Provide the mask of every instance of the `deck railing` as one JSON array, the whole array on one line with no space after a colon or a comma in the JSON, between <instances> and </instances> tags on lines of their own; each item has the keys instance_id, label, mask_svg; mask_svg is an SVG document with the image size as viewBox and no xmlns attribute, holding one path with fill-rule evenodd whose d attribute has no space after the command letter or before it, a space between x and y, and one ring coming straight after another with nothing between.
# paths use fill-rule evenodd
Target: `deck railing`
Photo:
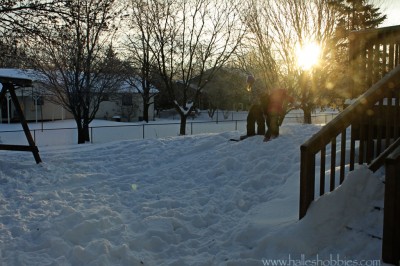
<instances>
[{"instance_id":1,"label":"deck railing","mask_svg":"<svg viewBox=\"0 0 400 266\"><path fill-rule=\"evenodd\" d=\"M350 34L349 57L352 70L352 79L354 83L351 92L353 98L357 97L386 75L390 71L400 64L400 26L394 26L377 29L371 29L359 31L355 31Z\"/></svg>"},{"instance_id":2,"label":"deck railing","mask_svg":"<svg viewBox=\"0 0 400 266\"><path fill-rule=\"evenodd\" d=\"M304 216L311 202L318 196L324 195L326 191L332 191L343 182L346 172L353 170L356 162L360 164L367 163L369 164L390 146L399 136L399 127L398 123L400 112L399 98L400 86L400 64L362 95L305 143L301 147L300 192L300 219ZM351 136L351 142L347 143L347 136ZM316 161L317 154L321 158ZM319 179L315 178L319 171ZM331 169L326 171L326 165Z\"/></svg>"}]
</instances>

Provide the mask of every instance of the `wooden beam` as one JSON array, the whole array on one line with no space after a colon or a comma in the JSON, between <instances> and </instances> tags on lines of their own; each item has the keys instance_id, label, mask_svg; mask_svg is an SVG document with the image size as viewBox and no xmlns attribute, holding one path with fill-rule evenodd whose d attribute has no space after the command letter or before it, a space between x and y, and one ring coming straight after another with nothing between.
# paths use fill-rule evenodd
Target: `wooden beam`
<instances>
[{"instance_id":1,"label":"wooden beam","mask_svg":"<svg viewBox=\"0 0 400 266\"><path fill-rule=\"evenodd\" d=\"M38 151L37 147L35 146L21 145L16 145L4 144L0 144L0 150L17 151L29 151L31 152Z\"/></svg>"},{"instance_id":2,"label":"wooden beam","mask_svg":"<svg viewBox=\"0 0 400 266\"><path fill-rule=\"evenodd\" d=\"M19 78L3 76L0 76L0 83L4 84L2 85L9 84L13 84L14 86L23 87L31 87L32 85L32 80L24 78Z\"/></svg>"},{"instance_id":3,"label":"wooden beam","mask_svg":"<svg viewBox=\"0 0 400 266\"><path fill-rule=\"evenodd\" d=\"M400 262L400 230L399 226L400 218L400 173L399 175L400 167L400 148L396 148L387 158L385 162L386 172L384 203L384 223L382 245L382 258L383 262L396 265Z\"/></svg>"},{"instance_id":4,"label":"wooden beam","mask_svg":"<svg viewBox=\"0 0 400 266\"><path fill-rule=\"evenodd\" d=\"M399 138L394 142L377 157L373 160L369 166L369 169L374 172L376 172L379 168L383 166L387 157L397 148L400 146L400 138Z\"/></svg>"},{"instance_id":5,"label":"wooden beam","mask_svg":"<svg viewBox=\"0 0 400 266\"><path fill-rule=\"evenodd\" d=\"M0 96L3 98L7 91L9 92L20 120L22 126L26 137L29 144L28 146L20 145L0 145L0 149L6 150L27 151L31 151L35 159L36 163L42 162L39 153L38 149L33 139L26 121L24 114L20 105L17 97L15 91L14 83L19 86L22 86L31 84L31 80L25 79L19 79L3 77L0 76L0 81L3 86Z\"/></svg>"}]
</instances>

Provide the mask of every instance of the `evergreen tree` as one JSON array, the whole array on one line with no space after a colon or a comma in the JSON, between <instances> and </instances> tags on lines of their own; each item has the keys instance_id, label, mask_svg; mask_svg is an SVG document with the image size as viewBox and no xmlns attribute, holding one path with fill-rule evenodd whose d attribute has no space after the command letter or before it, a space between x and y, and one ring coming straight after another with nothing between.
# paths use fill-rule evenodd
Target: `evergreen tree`
<instances>
[{"instance_id":1,"label":"evergreen tree","mask_svg":"<svg viewBox=\"0 0 400 266\"><path fill-rule=\"evenodd\" d=\"M356 30L370 29L378 27L386 18L386 15L382 15L378 8L371 4L369 4L367 0L333 0L331 3L336 9L339 14L339 20L338 27L345 32Z\"/></svg>"},{"instance_id":2,"label":"evergreen tree","mask_svg":"<svg viewBox=\"0 0 400 266\"><path fill-rule=\"evenodd\" d=\"M336 93L342 97L347 98L355 95L350 95L348 90L346 90L350 85L352 80L350 76L348 60L349 50L349 35L351 31L356 31L377 28L387 17L381 13L379 8L369 3L369 0L332 0L330 3L337 13L337 24L335 32L335 37L333 41L335 45L335 60L337 64L337 70L333 76L331 77L334 82L337 89Z\"/></svg>"},{"instance_id":3,"label":"evergreen tree","mask_svg":"<svg viewBox=\"0 0 400 266\"><path fill-rule=\"evenodd\" d=\"M338 15L338 22L336 30L336 38L338 43L342 46L347 44L347 40L350 32L355 31L376 28L388 17L382 14L379 10L379 8L371 4L369 4L367 0L332 0L330 3L336 11Z\"/></svg>"}]
</instances>

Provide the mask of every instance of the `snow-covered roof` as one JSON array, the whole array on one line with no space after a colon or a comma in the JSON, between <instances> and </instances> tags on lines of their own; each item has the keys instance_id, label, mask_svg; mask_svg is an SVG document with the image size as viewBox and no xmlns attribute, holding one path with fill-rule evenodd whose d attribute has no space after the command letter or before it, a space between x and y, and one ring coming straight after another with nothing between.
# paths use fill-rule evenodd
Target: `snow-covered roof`
<instances>
[{"instance_id":1,"label":"snow-covered roof","mask_svg":"<svg viewBox=\"0 0 400 266\"><path fill-rule=\"evenodd\" d=\"M133 78L123 82L121 86L120 91L125 92L142 93L143 91L142 82L141 84L141 80L138 76L138 78ZM155 94L159 93L159 90L154 86L150 84L150 92L151 94Z\"/></svg>"},{"instance_id":2,"label":"snow-covered roof","mask_svg":"<svg viewBox=\"0 0 400 266\"><path fill-rule=\"evenodd\" d=\"M35 81L34 74L33 75L34 71L32 70L23 69L5 68L0 68L0 76L7 77L23 79L29 79L33 81Z\"/></svg>"}]
</instances>

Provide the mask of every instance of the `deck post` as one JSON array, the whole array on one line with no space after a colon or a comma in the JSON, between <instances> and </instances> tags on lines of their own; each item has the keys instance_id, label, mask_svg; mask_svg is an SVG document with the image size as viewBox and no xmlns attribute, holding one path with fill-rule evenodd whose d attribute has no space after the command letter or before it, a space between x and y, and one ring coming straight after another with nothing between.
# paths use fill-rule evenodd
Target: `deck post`
<instances>
[{"instance_id":1,"label":"deck post","mask_svg":"<svg viewBox=\"0 0 400 266\"><path fill-rule=\"evenodd\" d=\"M300 180L300 196L299 217L300 219L305 216L308 208L311 203L314 199L315 187L315 155L310 153L305 145L301 145L301 157Z\"/></svg>"},{"instance_id":2,"label":"deck post","mask_svg":"<svg viewBox=\"0 0 400 266\"><path fill-rule=\"evenodd\" d=\"M382 258L383 262L396 265L399 265L400 261L400 225L399 227L400 221L400 148L397 148L392 154L388 156L385 162L386 172L384 204L384 222L382 246Z\"/></svg>"}]
</instances>

